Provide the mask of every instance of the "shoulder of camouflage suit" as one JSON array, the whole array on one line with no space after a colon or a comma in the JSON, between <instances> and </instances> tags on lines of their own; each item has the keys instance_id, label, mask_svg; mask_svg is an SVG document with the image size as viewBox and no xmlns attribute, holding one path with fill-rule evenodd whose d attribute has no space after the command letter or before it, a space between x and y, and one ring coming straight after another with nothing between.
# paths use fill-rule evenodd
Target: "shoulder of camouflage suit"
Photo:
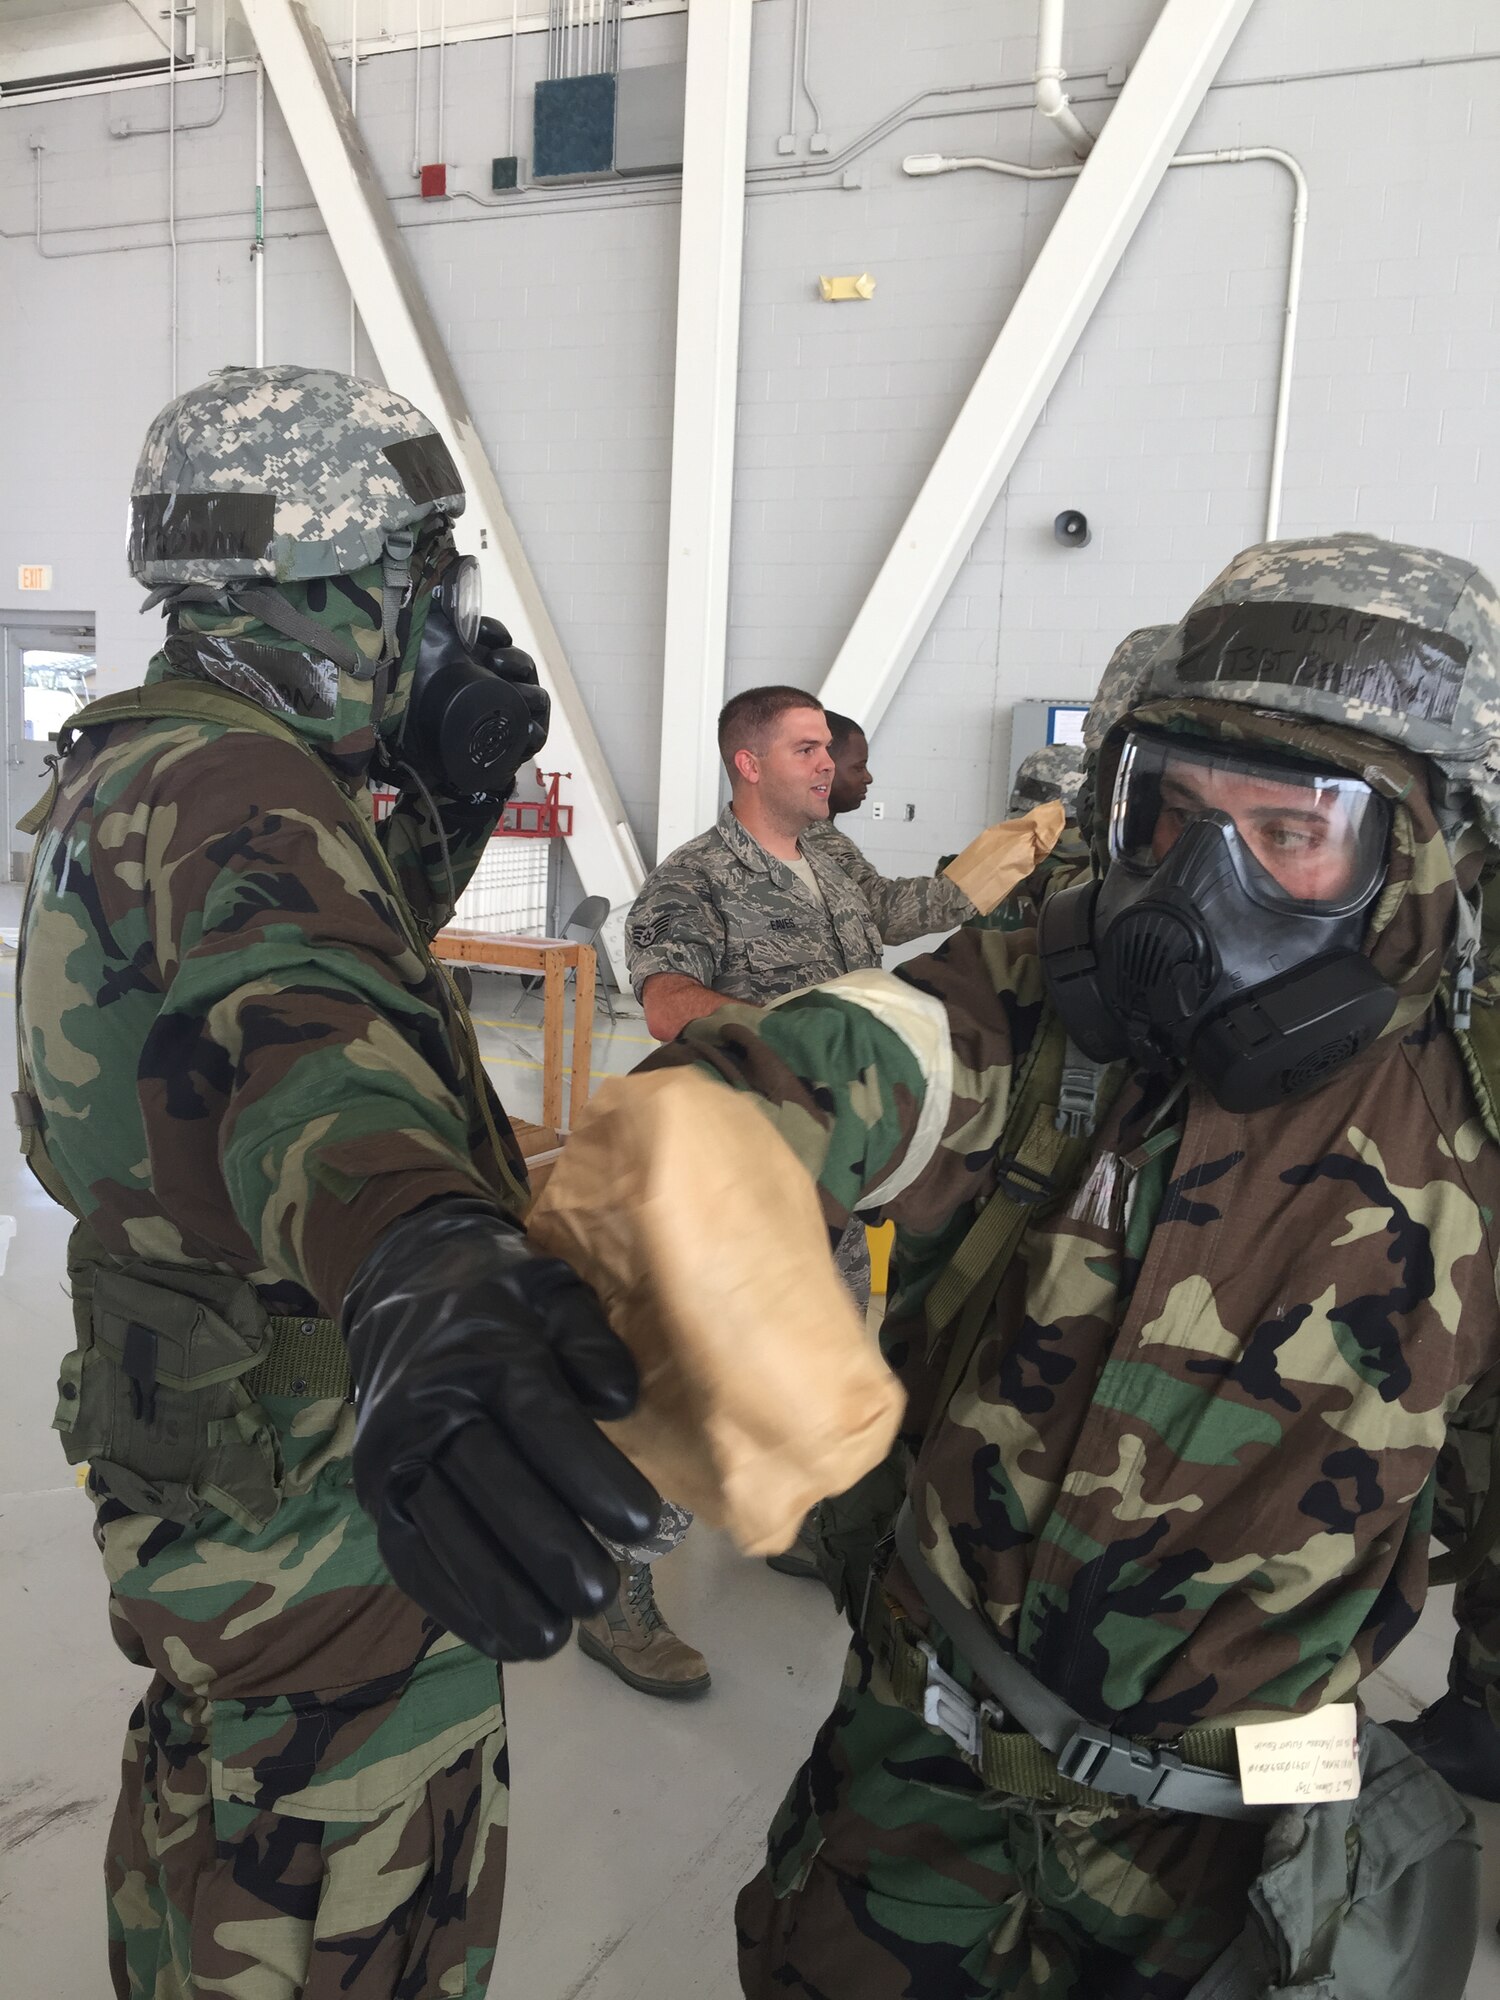
<instances>
[{"instance_id":1,"label":"shoulder of camouflage suit","mask_svg":"<svg viewBox=\"0 0 1500 2000\"><path fill-rule=\"evenodd\" d=\"M759 1005L787 992L881 960L881 937L865 893L835 863L814 848L806 856L822 891L822 906L814 902L791 870L760 846L726 806L714 828L679 847L649 874L626 924L627 962L638 998L647 980L660 973L679 973L739 1000Z\"/></svg>"},{"instance_id":2,"label":"shoulder of camouflage suit","mask_svg":"<svg viewBox=\"0 0 1500 2000\"><path fill-rule=\"evenodd\" d=\"M20 1024L51 1159L104 1248L112 1254L229 1266L269 1292L286 1285L337 1313L349 1276L387 1225L423 1202L447 1195L479 1196L516 1211L524 1188L503 1114L497 1125L452 992L425 952L419 953L351 818L368 807L340 793L314 757L289 744L199 721L162 721L100 730L63 762L54 808L40 833L23 937Z\"/></svg>"},{"instance_id":3,"label":"shoulder of camouflage suit","mask_svg":"<svg viewBox=\"0 0 1500 2000\"><path fill-rule=\"evenodd\" d=\"M800 841L804 851L823 854L861 889L875 918L884 944L899 945L929 934L950 931L971 920L976 914L974 903L957 884L940 874L902 878L887 878L878 871L854 841L829 821L810 826Z\"/></svg>"},{"instance_id":4,"label":"shoulder of camouflage suit","mask_svg":"<svg viewBox=\"0 0 1500 2000\"><path fill-rule=\"evenodd\" d=\"M758 1009L730 1006L690 1025L676 1041L647 1057L642 1069L697 1064L734 1088L753 1092L817 1184L830 1230L842 1231L856 1210L866 1222L896 1221L902 1247L900 1296L891 1301L893 1327L912 1317L995 1185L994 1150L1006 1120L1015 1066L1030 1049L1044 1015L1044 988L1035 952L1015 953L1006 934L968 926L957 931L937 953L907 961L893 973L873 969L847 974ZM944 1357L913 1350L900 1332L886 1353L911 1398L908 1422L920 1431L924 1378L941 1376Z\"/></svg>"}]
</instances>

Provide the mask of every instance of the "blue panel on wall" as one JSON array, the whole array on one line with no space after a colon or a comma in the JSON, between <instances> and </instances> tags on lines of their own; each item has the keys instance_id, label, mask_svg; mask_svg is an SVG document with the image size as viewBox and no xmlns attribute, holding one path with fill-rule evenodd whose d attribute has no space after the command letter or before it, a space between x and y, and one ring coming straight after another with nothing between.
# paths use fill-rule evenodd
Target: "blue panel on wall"
<instances>
[{"instance_id":1,"label":"blue panel on wall","mask_svg":"<svg viewBox=\"0 0 1500 2000\"><path fill-rule=\"evenodd\" d=\"M543 81L536 86L532 172L534 181L612 172L614 163L616 79L612 73Z\"/></svg>"}]
</instances>

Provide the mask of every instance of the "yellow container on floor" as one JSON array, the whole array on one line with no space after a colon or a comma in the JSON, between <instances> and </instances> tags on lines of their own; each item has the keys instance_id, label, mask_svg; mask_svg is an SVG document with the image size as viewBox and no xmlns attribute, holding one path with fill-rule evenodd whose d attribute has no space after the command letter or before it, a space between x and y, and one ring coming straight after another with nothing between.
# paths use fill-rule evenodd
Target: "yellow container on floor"
<instances>
[{"instance_id":1,"label":"yellow container on floor","mask_svg":"<svg viewBox=\"0 0 1500 2000\"><path fill-rule=\"evenodd\" d=\"M894 1224L888 1223L877 1228L867 1228L866 1232L871 1265L871 1288L874 1295L886 1295L888 1288L890 1258L894 1240Z\"/></svg>"}]
</instances>

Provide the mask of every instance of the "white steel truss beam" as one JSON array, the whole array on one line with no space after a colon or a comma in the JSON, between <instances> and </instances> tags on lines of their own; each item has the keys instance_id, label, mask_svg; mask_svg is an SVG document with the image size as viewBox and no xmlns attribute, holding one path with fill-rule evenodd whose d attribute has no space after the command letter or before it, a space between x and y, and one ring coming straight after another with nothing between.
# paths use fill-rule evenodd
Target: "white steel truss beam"
<instances>
[{"instance_id":1,"label":"white steel truss beam","mask_svg":"<svg viewBox=\"0 0 1500 2000\"><path fill-rule=\"evenodd\" d=\"M242 7L387 385L410 398L440 429L464 478L469 503L456 528L460 545L479 559L487 607L510 627L516 642L534 656L553 702L551 733L545 755L548 766L571 772L574 815L570 852L584 888L617 906L633 899L644 877L642 862L603 753L412 263L336 75L326 44L300 0L242 0Z\"/></svg>"},{"instance_id":2,"label":"white steel truss beam","mask_svg":"<svg viewBox=\"0 0 1500 2000\"><path fill-rule=\"evenodd\" d=\"M726 658L753 0L711 0L689 9L683 173L658 822L658 858L713 823L718 805L718 761L714 724L723 699Z\"/></svg>"},{"instance_id":3,"label":"white steel truss beam","mask_svg":"<svg viewBox=\"0 0 1500 2000\"><path fill-rule=\"evenodd\" d=\"M1254 0L1165 0L1160 16L920 491L822 686L824 704L859 719L868 732L878 724L1013 466Z\"/></svg>"}]
</instances>

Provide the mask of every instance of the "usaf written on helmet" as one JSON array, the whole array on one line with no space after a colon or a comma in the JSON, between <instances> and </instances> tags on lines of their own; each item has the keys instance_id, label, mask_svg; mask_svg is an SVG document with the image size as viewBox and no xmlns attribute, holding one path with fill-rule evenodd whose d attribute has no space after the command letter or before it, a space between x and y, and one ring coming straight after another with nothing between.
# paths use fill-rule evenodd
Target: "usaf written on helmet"
<instances>
[{"instance_id":1,"label":"usaf written on helmet","mask_svg":"<svg viewBox=\"0 0 1500 2000\"><path fill-rule=\"evenodd\" d=\"M464 488L446 446L428 419L403 397L377 385L332 371L280 365L224 368L165 406L149 429L132 484L129 560L133 576L149 587L256 580L291 581L349 573L381 560L387 546L435 513L457 516L464 508Z\"/></svg>"},{"instance_id":2,"label":"usaf written on helmet","mask_svg":"<svg viewBox=\"0 0 1500 2000\"><path fill-rule=\"evenodd\" d=\"M1083 753L1075 746L1055 743L1035 750L1022 759L1015 774L1008 809L1012 815L1024 814L1037 804L1062 801L1069 820L1076 819L1078 794L1083 772Z\"/></svg>"},{"instance_id":3,"label":"usaf written on helmet","mask_svg":"<svg viewBox=\"0 0 1500 2000\"><path fill-rule=\"evenodd\" d=\"M1224 701L1354 729L1402 745L1435 766L1434 802L1451 838L1463 825L1476 825L1492 847L1500 848L1500 599L1488 578L1467 560L1357 532L1255 545L1236 556L1156 651L1132 704L1165 697Z\"/></svg>"}]
</instances>

